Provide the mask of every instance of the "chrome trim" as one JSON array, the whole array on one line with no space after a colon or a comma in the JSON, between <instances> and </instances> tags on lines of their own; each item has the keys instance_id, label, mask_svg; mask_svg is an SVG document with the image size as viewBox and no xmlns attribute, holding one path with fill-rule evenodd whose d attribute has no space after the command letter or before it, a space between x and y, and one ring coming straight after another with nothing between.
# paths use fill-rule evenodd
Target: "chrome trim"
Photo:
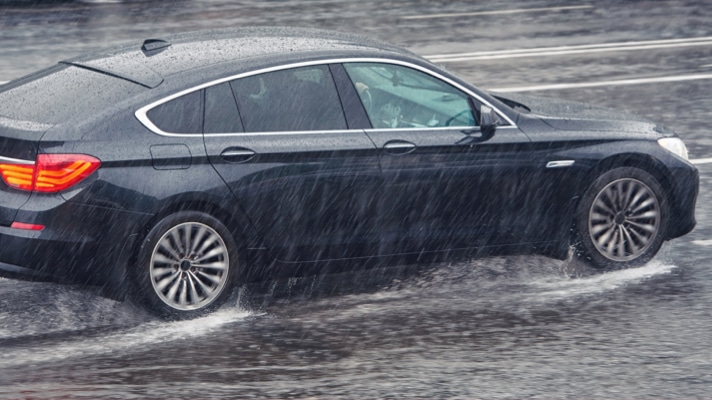
<instances>
[{"instance_id":1,"label":"chrome trim","mask_svg":"<svg viewBox=\"0 0 712 400\"><path fill-rule=\"evenodd\" d=\"M546 164L546 168L560 168L573 166L575 164L575 160L561 160L557 161L551 161Z\"/></svg>"},{"instance_id":2,"label":"chrome trim","mask_svg":"<svg viewBox=\"0 0 712 400\"><path fill-rule=\"evenodd\" d=\"M452 126L448 127L411 127L389 128L372 128L364 129L365 133L386 132L394 132L403 131L407 132L418 131L448 131L459 130L464 131L464 130L468 131L481 128L478 126ZM512 128L517 129L517 127L508 125L506 126L497 126L496 130L503 129L510 129Z\"/></svg>"},{"instance_id":3,"label":"chrome trim","mask_svg":"<svg viewBox=\"0 0 712 400\"><path fill-rule=\"evenodd\" d=\"M224 157L243 156L248 156L257 154L253 151L245 150L243 151L230 151L221 153L220 156Z\"/></svg>"},{"instance_id":4,"label":"chrome trim","mask_svg":"<svg viewBox=\"0 0 712 400\"><path fill-rule=\"evenodd\" d=\"M476 99L481 103L490 107L505 121L510 125L497 128L517 127L515 123L509 117L480 96L455 81L427 68L409 62L385 58L372 58L341 58L317 60L287 64L251 71L215 80L175 93L138 109L133 115L147 128L158 135L172 137L191 137L233 136L242 135L242 133L230 134L203 134L199 133L181 134L165 132L154 125L146 115L151 109L181 96L209 87L233 80L260 74L294 68L318 65L325 65L339 63L383 63L404 66L423 72L448 83ZM329 133L333 131L313 131L313 133ZM250 132L254 134L258 132Z\"/></svg>"},{"instance_id":5,"label":"chrome trim","mask_svg":"<svg viewBox=\"0 0 712 400\"><path fill-rule=\"evenodd\" d=\"M388 143L384 145L385 150L386 149L398 149L415 148L416 146L415 144L409 143Z\"/></svg>"},{"instance_id":6,"label":"chrome trim","mask_svg":"<svg viewBox=\"0 0 712 400\"><path fill-rule=\"evenodd\" d=\"M12 158L0 156L0 162L12 164L28 165L32 165L35 164L35 161L31 161L27 160L19 159Z\"/></svg>"},{"instance_id":7,"label":"chrome trim","mask_svg":"<svg viewBox=\"0 0 712 400\"><path fill-rule=\"evenodd\" d=\"M312 135L335 134L343 134L350 133L363 134L363 130L326 130L324 131L278 131L256 132L225 133L215 133L205 134L206 137L234 137L257 136L267 136L290 135ZM169 135L182 137L189 136L187 135L202 137L202 134L169 134Z\"/></svg>"}]
</instances>

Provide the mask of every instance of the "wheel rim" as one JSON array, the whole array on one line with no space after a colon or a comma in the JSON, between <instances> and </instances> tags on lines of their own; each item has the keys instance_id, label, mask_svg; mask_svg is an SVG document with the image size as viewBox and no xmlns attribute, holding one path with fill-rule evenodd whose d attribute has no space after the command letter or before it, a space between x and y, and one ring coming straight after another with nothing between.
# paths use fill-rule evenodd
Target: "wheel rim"
<instances>
[{"instance_id":1,"label":"wheel rim","mask_svg":"<svg viewBox=\"0 0 712 400\"><path fill-rule=\"evenodd\" d=\"M659 231L661 215L660 206L657 198L653 191L642 182L631 178L615 180L600 191L593 202L589 213L588 224L590 238L600 254L613 261L630 261L640 256L652 245Z\"/></svg>"},{"instance_id":2,"label":"wheel rim","mask_svg":"<svg viewBox=\"0 0 712 400\"><path fill-rule=\"evenodd\" d=\"M167 231L158 241L153 251L150 263L150 277L155 292L164 303L173 308L182 311L199 309L209 305L221 294L228 280L229 262L229 256L227 247L221 236L212 227L196 222L191 222L178 225Z\"/></svg>"}]
</instances>

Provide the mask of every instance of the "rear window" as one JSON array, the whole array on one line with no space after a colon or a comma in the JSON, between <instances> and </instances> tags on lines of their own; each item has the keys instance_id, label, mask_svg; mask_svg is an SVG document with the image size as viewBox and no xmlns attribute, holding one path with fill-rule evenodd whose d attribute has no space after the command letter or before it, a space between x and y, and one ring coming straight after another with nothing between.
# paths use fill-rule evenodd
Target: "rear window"
<instances>
[{"instance_id":1,"label":"rear window","mask_svg":"<svg viewBox=\"0 0 712 400\"><path fill-rule=\"evenodd\" d=\"M165 132L172 133L202 133L202 91L196 91L177 98L160 105L150 110L147 114L148 118L160 129Z\"/></svg>"},{"instance_id":2,"label":"rear window","mask_svg":"<svg viewBox=\"0 0 712 400\"><path fill-rule=\"evenodd\" d=\"M0 116L22 121L29 121L50 124L57 124L80 115L90 115L98 113L144 90L141 86L115 77L73 66L56 66L51 68L54 72L49 74L41 73L26 78L24 83L18 85L10 83L7 88L0 87Z\"/></svg>"}]
</instances>

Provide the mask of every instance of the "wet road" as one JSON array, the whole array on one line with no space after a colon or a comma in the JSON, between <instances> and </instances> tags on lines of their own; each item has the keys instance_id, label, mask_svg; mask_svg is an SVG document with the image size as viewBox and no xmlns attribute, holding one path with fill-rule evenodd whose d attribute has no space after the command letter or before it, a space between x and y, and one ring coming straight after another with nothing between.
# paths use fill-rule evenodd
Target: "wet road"
<instances>
[{"instance_id":1,"label":"wet road","mask_svg":"<svg viewBox=\"0 0 712 400\"><path fill-rule=\"evenodd\" d=\"M198 1L99 3L57 3L32 9L3 6L0 16L0 81L12 79L78 53L132 38L155 37L164 32L257 24L312 26L362 33L403 45L418 53L432 57L482 87L585 101L638 113L672 127L684 138L701 173L701 192L697 210L698 226L691 234L667 244L656 259L643 267L600 274L574 263L538 257L499 257L433 266L412 266L273 283L242 288L220 312L198 320L172 323L157 321L129 302L117 303L84 288L0 279L0 398L636 398L712 398L712 166L712 140L707 129L712 112L712 8L702 1L479 1L347 2L342 0L238 2Z\"/></svg>"}]
</instances>

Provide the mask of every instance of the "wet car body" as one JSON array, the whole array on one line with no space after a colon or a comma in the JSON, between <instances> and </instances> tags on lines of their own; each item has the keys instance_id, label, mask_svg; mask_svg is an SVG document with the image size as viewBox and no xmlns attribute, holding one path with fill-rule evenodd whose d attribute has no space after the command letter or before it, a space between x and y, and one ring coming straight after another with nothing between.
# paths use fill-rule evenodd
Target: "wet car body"
<instances>
[{"instance_id":1,"label":"wet car body","mask_svg":"<svg viewBox=\"0 0 712 400\"><path fill-rule=\"evenodd\" d=\"M172 228L196 219L196 233L208 229L224 242L224 260L229 258L232 271L224 287L251 280L325 272L347 268L494 253L536 253L563 258L576 238L572 231L582 199L598 176L617 168L639 168L654 178L666 192L660 241L682 236L693 228L698 181L697 170L683 158L662 147L658 141L676 135L651 122L584 105L508 95L495 97L399 48L351 35L302 29L267 28L204 32L134 43L71 60L0 87L1 99L14 99L13 105L0 106L0 166L38 166L40 154L89 155L101 165L71 186L52 192L19 189L0 180L0 270L13 275L104 285L119 294L142 273L142 264L157 262L149 247L171 240ZM405 117L408 110L422 110L424 104L438 110L458 104L464 110L445 121L437 110L429 120ZM391 101L384 100L418 87L435 96L412 104L407 96ZM195 256L176 254L175 274L190 274ZM282 82L281 97L265 87L264 79ZM203 312L202 305L180 311ZM170 306L158 313L177 315ZM371 87L356 81L371 79ZM163 222L177 217L172 226Z\"/></svg>"}]
</instances>

